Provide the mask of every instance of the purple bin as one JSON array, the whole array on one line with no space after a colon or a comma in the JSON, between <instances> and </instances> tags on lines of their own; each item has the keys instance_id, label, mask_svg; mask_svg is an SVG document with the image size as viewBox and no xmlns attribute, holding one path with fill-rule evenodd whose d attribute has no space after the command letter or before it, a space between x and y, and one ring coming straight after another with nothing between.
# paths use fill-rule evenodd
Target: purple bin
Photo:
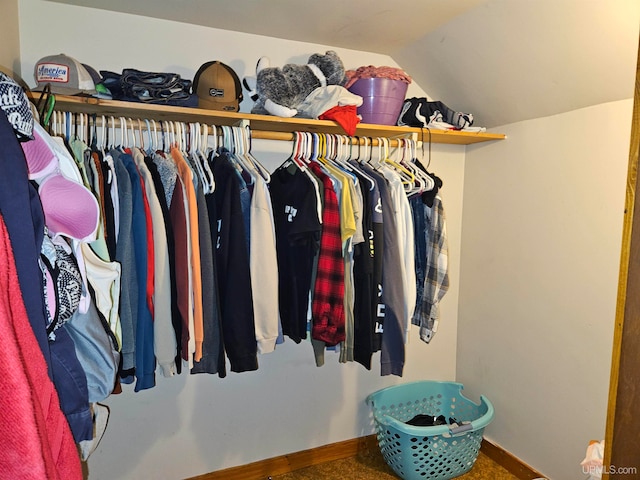
<instances>
[{"instance_id":1,"label":"purple bin","mask_svg":"<svg viewBox=\"0 0 640 480\"><path fill-rule=\"evenodd\" d=\"M399 80L394 80L386 78L361 78L348 88L349 91L363 98L363 104L356 110L362 117L362 122L367 124L396 125L405 97L408 86L406 82Z\"/></svg>"}]
</instances>

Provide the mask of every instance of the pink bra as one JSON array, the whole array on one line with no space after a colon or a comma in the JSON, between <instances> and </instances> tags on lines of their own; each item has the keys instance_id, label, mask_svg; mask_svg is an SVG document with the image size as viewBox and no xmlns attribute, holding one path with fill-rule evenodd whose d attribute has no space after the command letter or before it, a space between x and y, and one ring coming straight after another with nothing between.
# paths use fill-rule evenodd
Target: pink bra
<instances>
[{"instance_id":1,"label":"pink bra","mask_svg":"<svg viewBox=\"0 0 640 480\"><path fill-rule=\"evenodd\" d=\"M63 173L69 171L69 163L74 161L69 157L62 157L63 153L56 147L48 133L36 122L34 130L34 140L21 143L28 168L29 178L39 183L39 193L45 217L45 224L53 236L62 235L75 240L84 241L94 241L100 218L100 210L97 200L91 191L81 183L79 173L74 180ZM62 168L61 161L66 164ZM77 167L73 164L73 168L77 171Z\"/></svg>"}]
</instances>

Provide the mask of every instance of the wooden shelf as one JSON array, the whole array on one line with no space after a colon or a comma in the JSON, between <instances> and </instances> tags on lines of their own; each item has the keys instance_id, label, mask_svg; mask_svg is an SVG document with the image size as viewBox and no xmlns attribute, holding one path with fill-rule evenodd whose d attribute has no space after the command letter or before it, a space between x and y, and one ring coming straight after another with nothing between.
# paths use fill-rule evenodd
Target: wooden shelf
<instances>
[{"instance_id":1,"label":"wooden shelf","mask_svg":"<svg viewBox=\"0 0 640 480\"><path fill-rule=\"evenodd\" d=\"M344 134L344 130L334 121L294 118L288 118L239 112L228 112L186 107L178 107L100 99L89 97L56 95L55 110L91 114L138 119L146 119L160 121L196 122L220 126L224 125L228 126L237 125L244 121L248 122L255 138L266 138L284 140L291 138L287 134L297 131L323 133ZM504 139L504 134L435 130L431 130L431 143L466 145ZM359 124L356 131L356 136L393 138L416 134L418 140L429 141L429 132L425 129L383 125ZM29 94L35 101L37 95Z\"/></svg>"}]
</instances>

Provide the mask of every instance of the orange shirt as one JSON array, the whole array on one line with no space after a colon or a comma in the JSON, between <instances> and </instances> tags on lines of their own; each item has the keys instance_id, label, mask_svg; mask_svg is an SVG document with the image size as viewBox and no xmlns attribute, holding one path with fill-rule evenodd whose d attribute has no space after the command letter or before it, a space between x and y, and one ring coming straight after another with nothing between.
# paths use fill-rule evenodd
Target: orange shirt
<instances>
[{"instance_id":1,"label":"orange shirt","mask_svg":"<svg viewBox=\"0 0 640 480\"><path fill-rule=\"evenodd\" d=\"M195 346L194 361L199 362L202 357L202 346L204 337L203 320L202 291L199 238L198 223L198 216L196 195L192 177L193 173L180 152L177 148L171 147L171 153L172 157L177 167L179 175L185 189L188 202L191 251L190 261L191 265L194 307L193 318L194 316L194 332Z\"/></svg>"}]
</instances>

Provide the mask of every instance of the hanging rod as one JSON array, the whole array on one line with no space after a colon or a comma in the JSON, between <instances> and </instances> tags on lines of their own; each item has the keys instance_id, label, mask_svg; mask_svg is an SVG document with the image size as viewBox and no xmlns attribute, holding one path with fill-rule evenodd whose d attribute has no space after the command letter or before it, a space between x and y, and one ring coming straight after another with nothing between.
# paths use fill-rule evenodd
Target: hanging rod
<instances>
[{"instance_id":1,"label":"hanging rod","mask_svg":"<svg viewBox=\"0 0 640 480\"><path fill-rule=\"evenodd\" d=\"M295 141L295 133L282 132L258 130L251 130L251 138L254 139L268 140L285 141ZM378 146L380 142L379 142L378 137L366 137L369 140L365 140L365 137L341 135L338 137L343 140L347 140L347 143L353 145L361 145L363 146L367 144L374 146ZM400 146L400 140L391 138L389 141L389 147L396 147ZM404 138L408 139L414 137L409 135L405 135ZM420 146L422 142L418 142L418 146Z\"/></svg>"},{"instance_id":2,"label":"hanging rod","mask_svg":"<svg viewBox=\"0 0 640 480\"><path fill-rule=\"evenodd\" d=\"M365 135L347 136L345 133L332 135L338 135L342 142L353 145L365 145L378 146L381 138L388 138L388 146L393 148L401 146L400 139L409 139L418 140L418 135L414 132L408 132L397 135L395 138L382 135L372 136ZM293 142L295 138L295 132L254 129L249 121L239 121L237 126L246 126L250 128L252 139ZM121 117L127 122L131 122L127 127L128 131L133 124L133 131L147 132L147 127L145 119L119 116L105 115L106 124L107 128L121 128L119 122ZM94 122L93 114L78 112L64 112L56 110L58 114L70 113L72 115L84 114L85 118L91 117L90 123ZM102 115L95 113L95 125L98 127L103 127ZM164 119L155 122L158 126L157 131L160 132L160 122L166 122L171 123L176 121ZM207 128L210 135L214 135L214 128L208 123ZM216 125L216 132L219 136L222 132L221 125ZM92 125L85 121L83 124L84 128L88 128ZM177 121L178 123L188 124L197 122L193 122ZM110 120L113 117L115 121L115 127ZM421 147L421 142L417 141L418 147ZM325 132L313 132L321 135ZM79 126L79 121L73 125ZM424 141L428 141L427 135Z\"/></svg>"}]
</instances>

